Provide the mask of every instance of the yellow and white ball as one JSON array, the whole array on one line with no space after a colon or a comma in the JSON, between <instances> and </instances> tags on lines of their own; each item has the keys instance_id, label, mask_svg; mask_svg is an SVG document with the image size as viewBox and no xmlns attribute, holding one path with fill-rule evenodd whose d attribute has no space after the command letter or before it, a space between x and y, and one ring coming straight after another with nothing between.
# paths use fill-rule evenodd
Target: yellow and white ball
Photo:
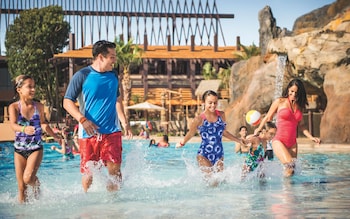
<instances>
[{"instance_id":1,"label":"yellow and white ball","mask_svg":"<svg viewBox=\"0 0 350 219\"><path fill-rule=\"evenodd\" d=\"M246 122L250 125L255 126L259 124L261 120L261 115L259 111L255 110L251 110L247 112L246 117Z\"/></svg>"}]
</instances>

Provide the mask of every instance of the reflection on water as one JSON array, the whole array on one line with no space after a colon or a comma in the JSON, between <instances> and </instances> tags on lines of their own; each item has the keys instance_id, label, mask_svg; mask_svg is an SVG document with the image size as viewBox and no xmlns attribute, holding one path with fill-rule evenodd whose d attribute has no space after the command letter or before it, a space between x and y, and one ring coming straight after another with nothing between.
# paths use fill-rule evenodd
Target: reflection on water
<instances>
[{"instance_id":1,"label":"reflection on water","mask_svg":"<svg viewBox=\"0 0 350 219\"><path fill-rule=\"evenodd\" d=\"M124 141L123 160L122 170L124 182L120 191L115 193L107 193L105 187L106 173L104 169L96 174L93 184L89 192L85 194L80 186L79 157L69 161L63 161L60 155L49 150L50 144L45 145L44 159L38 175L42 185L42 192L41 199L25 205L20 205L16 203L17 187L13 163L13 150L11 144L0 144L0 178L1 182L0 193L0 218L150 218L283 218L345 218L349 216L350 196L350 164L349 160L350 154L300 154L298 162L298 168L294 177L287 179L282 178L282 168L277 161L267 161L264 168L266 176L265 180L258 180L252 173L245 182L240 182L240 173L243 157L234 154L234 144L225 142L225 171L215 177L222 182L216 187L211 187L201 180L201 175L198 170L195 158L198 144L188 144L182 149L175 149L173 144L170 148L149 148L147 141Z\"/></svg>"}]
</instances>

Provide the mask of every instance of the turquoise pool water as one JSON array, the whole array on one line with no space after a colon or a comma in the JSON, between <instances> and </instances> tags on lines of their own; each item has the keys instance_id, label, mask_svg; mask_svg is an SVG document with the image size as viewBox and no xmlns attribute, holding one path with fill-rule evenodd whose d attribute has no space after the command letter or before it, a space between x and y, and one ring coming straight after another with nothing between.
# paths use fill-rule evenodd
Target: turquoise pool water
<instances>
[{"instance_id":1,"label":"turquoise pool water","mask_svg":"<svg viewBox=\"0 0 350 219\"><path fill-rule=\"evenodd\" d=\"M79 155L74 160L64 161L59 154L50 150L51 144L45 144L44 159L38 174L41 182L41 199L22 205L17 204L17 187L13 162L13 147L11 143L0 143L0 218L155 218L349 218L350 194L350 153L307 153L299 155L297 174L289 179L284 179L281 174L282 169L278 161L267 161L265 167L266 177L264 181L260 181L253 175L248 176L247 181L240 182L240 173L243 157L234 153L234 144L225 142L225 172L215 177L222 182L216 187L210 187L202 180L195 159L198 144L193 143L187 144L183 149L176 149L173 143L170 148L148 148L148 141L133 140L124 142L122 171L124 180L121 190L115 193L107 193L103 184L106 179L106 170L97 173L92 186L88 193L84 193L80 184Z\"/></svg>"}]
</instances>

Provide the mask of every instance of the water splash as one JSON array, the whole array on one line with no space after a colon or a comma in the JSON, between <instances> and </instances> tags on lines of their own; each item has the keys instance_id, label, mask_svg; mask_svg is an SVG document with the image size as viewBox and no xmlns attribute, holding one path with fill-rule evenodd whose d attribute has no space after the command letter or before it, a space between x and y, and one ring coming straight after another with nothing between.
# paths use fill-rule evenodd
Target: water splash
<instances>
[{"instance_id":1,"label":"water splash","mask_svg":"<svg viewBox=\"0 0 350 219\"><path fill-rule=\"evenodd\" d=\"M224 143L225 151L225 170L214 176L214 180L218 182L217 186L210 186L203 179L196 160L198 143L188 143L184 149L148 147L148 141L137 141L131 140L123 143L123 152L124 156L122 170L124 182L120 191L111 194L106 191L105 184L108 174L105 167L97 169L91 189L85 194L82 188L79 171L80 163L78 158L67 162L62 162L60 155L51 151L48 146L44 148L45 156L38 175L42 184L42 195L40 199L24 205L17 204L17 185L13 168L13 152L9 154L9 160L0 159L3 176L0 176L0 182L3 182L0 193L0 218L91 218L91 215L103 218L114 218L116 214L120 218L188 218L200 215L204 218L211 218L215 217L230 218L234 215L238 217L250 218L258 216L262 218L279 217L305 217L346 218L350 201L349 189L350 175L346 174L349 167L349 153L343 155L330 153L322 154L300 154L296 164L297 169L294 176L287 179L283 177L283 167L277 159L264 162L263 168L265 176L263 181L256 177L256 172L251 172L243 182L240 177L244 157L234 153L230 144ZM300 200L309 200L309 205L300 204Z\"/></svg>"},{"instance_id":2,"label":"water splash","mask_svg":"<svg viewBox=\"0 0 350 219\"><path fill-rule=\"evenodd\" d=\"M276 99L282 96L283 86L283 81L285 68L287 60L287 55L279 55L278 58L277 68L276 75L275 84L274 99Z\"/></svg>"}]
</instances>

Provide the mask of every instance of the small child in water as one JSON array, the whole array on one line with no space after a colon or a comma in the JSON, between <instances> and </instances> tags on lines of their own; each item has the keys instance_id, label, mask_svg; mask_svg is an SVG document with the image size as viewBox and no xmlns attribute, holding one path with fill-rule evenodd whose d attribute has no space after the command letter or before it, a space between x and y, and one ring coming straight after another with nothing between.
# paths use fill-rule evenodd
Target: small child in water
<instances>
[{"instance_id":1,"label":"small child in water","mask_svg":"<svg viewBox=\"0 0 350 219\"><path fill-rule=\"evenodd\" d=\"M163 135L162 139L161 139L157 144L155 139L151 139L150 142L149 147L155 146L156 147L168 147L170 146L169 141L168 135Z\"/></svg>"},{"instance_id":2,"label":"small child in water","mask_svg":"<svg viewBox=\"0 0 350 219\"><path fill-rule=\"evenodd\" d=\"M253 171L258 168L261 168L261 165L264 160L265 154L266 149L268 141L271 141L274 136L276 132L276 128L275 124L271 122L267 122L265 125L264 129L260 132L258 136L254 135L249 136L247 137L251 142L251 146L249 151L245 159L242 170L242 174L241 178L244 179L248 173ZM257 174L260 178L265 176L264 175L260 169Z\"/></svg>"},{"instance_id":3,"label":"small child in water","mask_svg":"<svg viewBox=\"0 0 350 219\"><path fill-rule=\"evenodd\" d=\"M61 133L61 134L63 138L62 144L60 149L55 146L51 146L51 150L53 150L58 152L62 154L63 154L63 159L66 160L72 159L74 158L73 151L73 145L71 145L72 141L71 142L68 138L68 131L67 133L66 128L62 128Z\"/></svg>"},{"instance_id":4,"label":"small child in water","mask_svg":"<svg viewBox=\"0 0 350 219\"><path fill-rule=\"evenodd\" d=\"M152 146L158 147L157 146L155 139L151 139L149 145L149 147L153 147Z\"/></svg>"}]
</instances>

